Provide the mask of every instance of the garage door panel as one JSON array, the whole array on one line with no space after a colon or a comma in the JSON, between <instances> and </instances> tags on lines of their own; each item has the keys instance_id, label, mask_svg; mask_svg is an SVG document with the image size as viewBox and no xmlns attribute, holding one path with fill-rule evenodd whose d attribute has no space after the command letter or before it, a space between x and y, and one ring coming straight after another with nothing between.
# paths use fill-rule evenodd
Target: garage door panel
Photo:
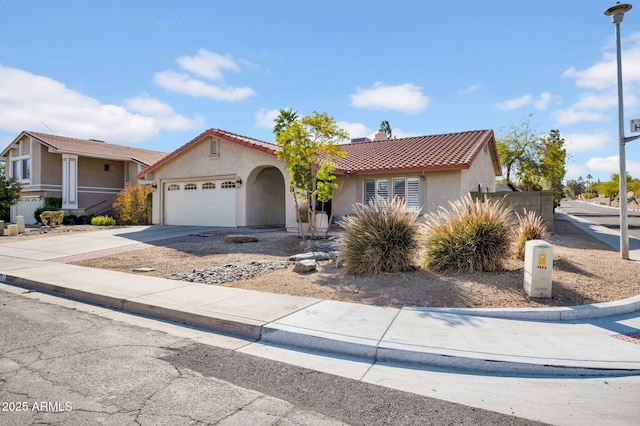
<instances>
[{"instance_id":1,"label":"garage door panel","mask_svg":"<svg viewBox=\"0 0 640 426\"><path fill-rule=\"evenodd\" d=\"M20 216L20 215L24 217L25 224L33 224L37 223L34 214L37 209L43 206L43 200L38 196L22 196L18 201L16 207L16 216Z\"/></svg>"},{"instance_id":2,"label":"garage door panel","mask_svg":"<svg viewBox=\"0 0 640 426\"><path fill-rule=\"evenodd\" d=\"M164 224L169 225L221 226L230 227L236 227L236 192L235 183L228 181L203 181L199 182L185 182L165 184L164 197Z\"/></svg>"}]
</instances>

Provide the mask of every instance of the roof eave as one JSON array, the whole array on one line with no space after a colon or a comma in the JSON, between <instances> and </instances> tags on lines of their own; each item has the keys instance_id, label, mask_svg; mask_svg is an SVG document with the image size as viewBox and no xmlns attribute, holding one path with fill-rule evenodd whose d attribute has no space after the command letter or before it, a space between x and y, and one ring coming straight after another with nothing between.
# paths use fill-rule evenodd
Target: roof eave
<instances>
[{"instance_id":1,"label":"roof eave","mask_svg":"<svg viewBox=\"0 0 640 426\"><path fill-rule=\"evenodd\" d=\"M214 129L209 129L175 150L174 151L155 163L151 165L136 175L137 179L141 179L148 174L156 170L188 150L193 146L198 144L207 137L216 137L224 140L227 142L247 147L248 148L264 152L270 155L276 156L275 146L271 149L265 146L255 144L235 138L229 136Z\"/></svg>"}]
</instances>

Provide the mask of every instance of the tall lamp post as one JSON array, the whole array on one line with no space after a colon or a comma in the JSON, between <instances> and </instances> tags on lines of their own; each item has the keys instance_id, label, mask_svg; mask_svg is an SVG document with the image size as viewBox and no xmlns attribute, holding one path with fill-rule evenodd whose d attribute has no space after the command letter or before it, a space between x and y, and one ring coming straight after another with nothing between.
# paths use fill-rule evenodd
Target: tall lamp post
<instances>
[{"instance_id":1,"label":"tall lamp post","mask_svg":"<svg viewBox=\"0 0 640 426\"><path fill-rule=\"evenodd\" d=\"M605 11L605 15L612 17L612 20L615 25L617 53L617 72L618 106L619 142L619 153L620 175L619 197L620 201L619 205L620 225L620 252L623 259L629 259L629 246L627 216L627 195L625 147L627 140L624 135L623 87L622 82L621 50L620 33L620 25L623 20L624 14L633 7L629 4L622 4L618 3Z\"/></svg>"}]
</instances>

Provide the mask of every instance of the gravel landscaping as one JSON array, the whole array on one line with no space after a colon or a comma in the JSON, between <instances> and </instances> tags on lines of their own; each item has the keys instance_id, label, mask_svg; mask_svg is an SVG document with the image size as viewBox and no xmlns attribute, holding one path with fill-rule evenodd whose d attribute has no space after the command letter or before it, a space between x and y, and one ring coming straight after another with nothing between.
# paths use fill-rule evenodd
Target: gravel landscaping
<instances>
[{"instance_id":1,"label":"gravel landscaping","mask_svg":"<svg viewBox=\"0 0 640 426\"><path fill-rule=\"evenodd\" d=\"M94 253L95 258L86 258L73 264L157 277L179 279L211 285L215 285L391 307L414 306L507 308L522 307L573 306L618 300L640 295L640 262L622 260L616 251L557 215L554 225L554 233L550 241L553 246L553 297L549 299L531 299L522 290L524 261L507 260L504 272L458 274L460 273L437 274L417 268L415 271L364 278L345 275L343 268L336 268L335 255L317 263L317 270L307 273L295 273L289 256L318 249L332 251L336 245L299 240L296 235L280 232L262 232L255 234L259 238L258 242L236 244L224 242L225 235L205 234L182 237L131 247L122 252ZM66 231L61 228L49 230L45 235L42 230L28 230L27 235L2 238L41 238L61 232L76 232L96 229L89 226ZM133 272L141 267L144 272Z\"/></svg>"}]
</instances>

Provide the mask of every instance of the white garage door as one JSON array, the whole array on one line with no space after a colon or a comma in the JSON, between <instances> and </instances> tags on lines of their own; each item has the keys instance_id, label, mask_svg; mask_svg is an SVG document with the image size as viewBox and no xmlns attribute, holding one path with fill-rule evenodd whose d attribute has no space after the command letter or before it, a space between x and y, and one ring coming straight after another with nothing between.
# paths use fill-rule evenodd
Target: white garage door
<instances>
[{"instance_id":1,"label":"white garage door","mask_svg":"<svg viewBox=\"0 0 640 426\"><path fill-rule=\"evenodd\" d=\"M168 183L164 183L164 225L171 225L220 226L227 227L236 227L236 185L234 181L220 180L212 180L210 181L197 181Z\"/></svg>"},{"instance_id":2,"label":"white garage door","mask_svg":"<svg viewBox=\"0 0 640 426\"><path fill-rule=\"evenodd\" d=\"M18 201L16 205L16 216L22 215L24 218L25 224L35 224L36 222L34 215L35 210L43 206L43 200L38 196L22 196Z\"/></svg>"}]
</instances>

